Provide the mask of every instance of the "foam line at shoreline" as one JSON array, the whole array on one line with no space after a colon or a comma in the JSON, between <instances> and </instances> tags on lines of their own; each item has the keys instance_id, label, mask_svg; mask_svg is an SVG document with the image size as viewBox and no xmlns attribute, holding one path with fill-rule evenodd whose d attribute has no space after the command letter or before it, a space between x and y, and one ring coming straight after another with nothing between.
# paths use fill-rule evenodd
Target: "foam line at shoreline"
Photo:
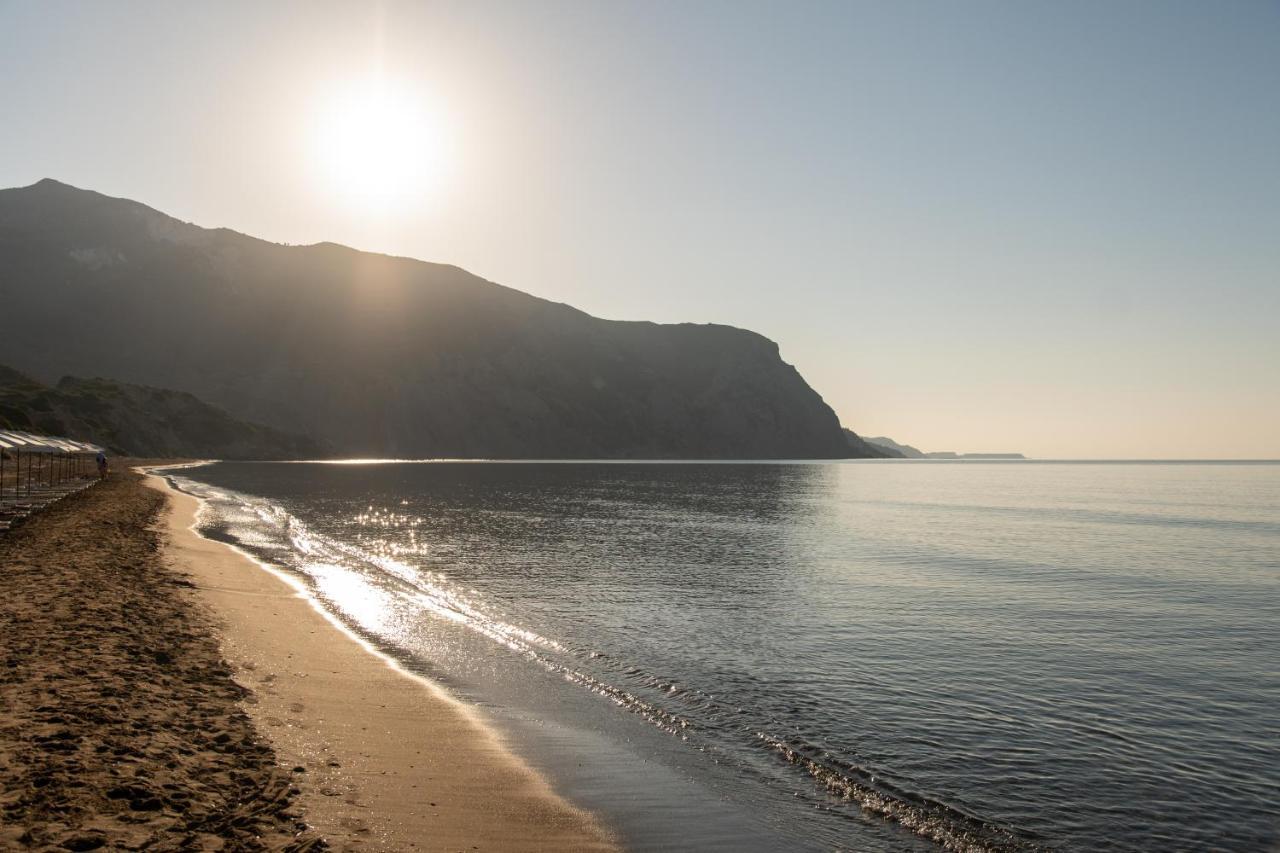
<instances>
[{"instance_id":1,"label":"foam line at shoreline","mask_svg":"<svg viewBox=\"0 0 1280 853\"><path fill-rule=\"evenodd\" d=\"M900 824L914 834L951 849L977 851L1034 849L1033 842L1014 829L1001 827L916 791L908 781L893 782L881 768L865 766L856 755L845 761L829 760L821 746L792 736L778 736L765 719L742 716L743 708L725 705L710 694L684 684L680 687L634 664L616 658L619 669L588 668L573 657L596 653L589 649L566 649L560 643L454 600L449 592L421 587L411 578L365 553L306 530L307 541L318 540L356 560L369 563L418 594L418 600L435 615L452 620L530 660L537 665L639 717L666 734L694 743L697 750L717 755L716 762L734 764L747 771L759 750L799 771L797 780L807 777L818 784L813 792L843 800L866 814ZM331 622L392 668L439 690L440 684L407 668L404 662L330 609L338 605L319 596L300 573L280 568L237 544L233 541L211 536L279 577ZM198 483L180 477L169 479L169 487L200 500L202 512L219 499L189 490ZM742 725L700 731L700 716L709 713L723 720L738 717ZM279 513L290 530L307 529L305 524L269 502L269 512L255 511L261 519ZM751 752L746 765L735 750L743 746ZM318 555L307 549L309 555L326 563L335 555Z\"/></svg>"},{"instance_id":2,"label":"foam line at shoreline","mask_svg":"<svg viewBox=\"0 0 1280 853\"><path fill-rule=\"evenodd\" d=\"M181 489L161 476L166 490L188 497L197 502L198 507L190 525L186 529L201 540L218 544L230 550L293 589L295 596L308 604L314 612L384 665L401 676L414 681L456 707L458 711L471 717L479 724L486 725L473 707L459 700L434 681L403 666L400 662L354 631L338 617L326 608L297 576L260 559L234 543L206 537L199 533L200 516L205 510L207 501ZM161 471L177 470L210 464L209 460L199 462L140 469L144 474L151 475Z\"/></svg>"},{"instance_id":3,"label":"foam line at shoreline","mask_svg":"<svg viewBox=\"0 0 1280 853\"><path fill-rule=\"evenodd\" d=\"M299 775L308 821L326 836L389 849L441 849L476 844L508 850L615 850L617 841L590 815L566 801L486 724L476 709L454 697L430 679L408 669L344 625L298 579L229 543L200 536L197 523L205 502L170 483L162 472L206 463L143 467L147 484L168 496L166 558L178 569L192 576L203 600L223 622L223 647L240 680L256 693L246 709L276 749L282 763L305 768Z\"/></svg>"}]
</instances>

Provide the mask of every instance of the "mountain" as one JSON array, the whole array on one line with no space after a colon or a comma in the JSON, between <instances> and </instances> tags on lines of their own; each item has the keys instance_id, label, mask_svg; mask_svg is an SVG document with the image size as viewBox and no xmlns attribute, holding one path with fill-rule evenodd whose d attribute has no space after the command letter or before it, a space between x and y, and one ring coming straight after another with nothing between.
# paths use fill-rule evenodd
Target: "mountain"
<instances>
[{"instance_id":1,"label":"mountain","mask_svg":"<svg viewBox=\"0 0 1280 853\"><path fill-rule=\"evenodd\" d=\"M0 359L48 381L63 374L107 375L126 382L186 390L236 416L320 439L344 455L538 458L833 458L853 455L833 411L764 336L728 326L609 321L484 280L456 267L362 252L334 244L284 247L227 230L199 228L139 204L47 181L0 193Z\"/></svg>"},{"instance_id":2,"label":"mountain","mask_svg":"<svg viewBox=\"0 0 1280 853\"><path fill-rule=\"evenodd\" d=\"M888 437L867 437L864 440L871 445L892 451L902 458L923 458L927 455L913 446L901 444Z\"/></svg>"},{"instance_id":3,"label":"mountain","mask_svg":"<svg viewBox=\"0 0 1280 853\"><path fill-rule=\"evenodd\" d=\"M884 446L873 440L861 437L846 427L843 431L852 457L857 458L902 458L903 454L891 447Z\"/></svg>"},{"instance_id":4,"label":"mountain","mask_svg":"<svg viewBox=\"0 0 1280 853\"><path fill-rule=\"evenodd\" d=\"M73 438L103 445L115 453L140 457L206 457L267 459L315 457L325 452L316 442L262 426L239 421L186 393L113 382L108 380L65 377L51 388L10 368L0 365L0 427Z\"/></svg>"}]
</instances>

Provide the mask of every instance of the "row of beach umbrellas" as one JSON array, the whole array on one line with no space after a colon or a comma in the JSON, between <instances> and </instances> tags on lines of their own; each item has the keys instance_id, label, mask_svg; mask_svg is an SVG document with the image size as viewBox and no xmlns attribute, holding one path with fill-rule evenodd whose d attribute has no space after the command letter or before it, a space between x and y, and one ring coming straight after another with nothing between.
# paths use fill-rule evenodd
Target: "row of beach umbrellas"
<instances>
[{"instance_id":1,"label":"row of beach umbrellas","mask_svg":"<svg viewBox=\"0 0 1280 853\"><path fill-rule=\"evenodd\" d=\"M97 445L72 439L10 430L0 430L0 515L9 517L28 514L92 482L87 476L95 472L94 457L104 449ZM0 529L7 528L12 518L0 517Z\"/></svg>"}]
</instances>

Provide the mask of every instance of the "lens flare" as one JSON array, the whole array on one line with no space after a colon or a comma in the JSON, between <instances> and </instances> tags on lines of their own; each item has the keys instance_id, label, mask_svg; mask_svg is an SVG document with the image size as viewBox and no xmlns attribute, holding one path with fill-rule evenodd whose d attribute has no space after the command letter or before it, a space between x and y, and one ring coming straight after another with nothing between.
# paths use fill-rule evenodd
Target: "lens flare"
<instances>
[{"instance_id":1,"label":"lens flare","mask_svg":"<svg viewBox=\"0 0 1280 853\"><path fill-rule=\"evenodd\" d=\"M440 109L425 96L413 93L410 89L381 77L356 82L328 93L319 111L314 135L316 160L325 183L346 201L370 208L400 207L423 202L439 192L452 160L450 137Z\"/></svg>"}]
</instances>

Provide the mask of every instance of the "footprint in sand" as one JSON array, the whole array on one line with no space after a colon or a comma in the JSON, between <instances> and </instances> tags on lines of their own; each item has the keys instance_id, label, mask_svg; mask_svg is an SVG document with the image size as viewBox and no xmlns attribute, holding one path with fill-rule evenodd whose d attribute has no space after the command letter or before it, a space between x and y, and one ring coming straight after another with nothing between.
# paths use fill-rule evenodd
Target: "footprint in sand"
<instances>
[{"instance_id":1,"label":"footprint in sand","mask_svg":"<svg viewBox=\"0 0 1280 853\"><path fill-rule=\"evenodd\" d=\"M359 833L368 833L370 830L366 822L357 818L345 817L339 820L340 825L349 830Z\"/></svg>"},{"instance_id":2,"label":"footprint in sand","mask_svg":"<svg viewBox=\"0 0 1280 853\"><path fill-rule=\"evenodd\" d=\"M299 713L305 710L305 704L298 702L294 702L289 705L288 708L291 712L295 713Z\"/></svg>"}]
</instances>

